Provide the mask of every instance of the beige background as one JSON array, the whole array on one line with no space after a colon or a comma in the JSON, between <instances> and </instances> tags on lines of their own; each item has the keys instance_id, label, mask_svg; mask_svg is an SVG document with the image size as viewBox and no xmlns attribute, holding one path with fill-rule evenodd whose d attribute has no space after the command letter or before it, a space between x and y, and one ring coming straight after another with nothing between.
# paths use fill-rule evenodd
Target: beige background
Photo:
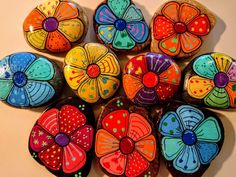
<instances>
[{"instance_id":1,"label":"beige background","mask_svg":"<svg viewBox=\"0 0 236 177\"><path fill-rule=\"evenodd\" d=\"M35 122L45 108L42 108L30 110L16 109L0 103L0 177L52 177L53 175L47 171L44 167L39 165L30 155L28 151L28 136ZM0 58L15 52L26 51L39 53L28 46L24 39L22 28L22 24L24 19L33 8L43 0L1 0L0 9ZM201 0L199 1L218 15L218 22L215 28L202 48L199 54L214 51L223 52L231 56L236 58L236 27L235 14L236 0ZM236 161L235 135L236 125L236 110L232 110L217 111L225 127L225 142L220 154L213 162L207 171L204 176L209 177L215 176L218 177L233 177L236 173L236 169L235 165ZM142 10L147 21L150 22L152 16L157 9L165 0L135 0L136 4ZM76 0L80 5L84 7L88 14L91 23L92 20L93 11L102 0ZM96 41L93 29L90 22L90 28L85 41L88 42L94 42ZM97 168L94 163L89 176L93 177L104 176ZM158 177L166 177L171 176L162 163ZM63 59L63 55L60 57L45 55L51 58L57 60L60 65L62 65ZM132 56L125 56L117 55L120 57L122 65ZM99 108L95 108L96 118L100 110ZM65 89L67 95L72 95L68 88ZM179 63L183 69L184 63Z\"/></svg>"}]
</instances>

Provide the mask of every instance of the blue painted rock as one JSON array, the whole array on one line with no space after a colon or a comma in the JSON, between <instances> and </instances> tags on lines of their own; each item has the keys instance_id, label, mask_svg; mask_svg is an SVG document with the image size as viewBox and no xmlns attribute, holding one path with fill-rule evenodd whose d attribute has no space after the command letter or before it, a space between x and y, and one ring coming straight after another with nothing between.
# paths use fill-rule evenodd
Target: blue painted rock
<instances>
[{"instance_id":1,"label":"blue painted rock","mask_svg":"<svg viewBox=\"0 0 236 177\"><path fill-rule=\"evenodd\" d=\"M210 165L212 161L216 158L220 151L222 147L224 140L224 129L222 124L220 120L213 112L180 102L172 102L162 109L162 113L159 117L158 129L159 131L161 146L161 150L167 167L173 176L184 177L198 177L203 175Z\"/></svg>"},{"instance_id":2,"label":"blue painted rock","mask_svg":"<svg viewBox=\"0 0 236 177\"><path fill-rule=\"evenodd\" d=\"M16 53L11 55L7 56L0 61L0 100L1 100L12 106L21 108L22 107L38 107L47 104L51 100L59 96L64 84L64 80L63 75L60 70L59 66L45 57L31 53Z\"/></svg>"},{"instance_id":3,"label":"blue painted rock","mask_svg":"<svg viewBox=\"0 0 236 177\"><path fill-rule=\"evenodd\" d=\"M32 129L29 140L29 150L33 158L48 169L52 173L57 176L70 177L86 177L90 171L92 160L93 153L94 131L94 127L95 121L92 108L87 104L81 100L77 98L69 98L60 101L54 104L43 113L36 123Z\"/></svg>"}]
</instances>

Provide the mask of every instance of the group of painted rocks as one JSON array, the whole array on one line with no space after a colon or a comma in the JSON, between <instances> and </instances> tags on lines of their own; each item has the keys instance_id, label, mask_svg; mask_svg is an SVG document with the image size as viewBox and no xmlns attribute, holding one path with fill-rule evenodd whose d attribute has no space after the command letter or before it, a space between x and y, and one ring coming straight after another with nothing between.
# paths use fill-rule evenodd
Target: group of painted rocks
<instances>
[{"instance_id":1,"label":"group of painted rocks","mask_svg":"<svg viewBox=\"0 0 236 177\"><path fill-rule=\"evenodd\" d=\"M29 45L42 52L49 52L53 54L66 52L63 69L51 60L41 55L24 52L12 54L0 60L0 100L11 106L19 108L33 108L41 106L50 105L37 121L31 131L29 141L29 150L33 158L55 175L59 177L86 177L90 171L92 159L96 159L96 163L107 176L134 177L154 177L158 174L161 156L164 160L167 168L174 177L197 177L202 176L220 151L224 141L224 128L218 116L201 106L219 109L224 108L236 107L236 61L229 56L214 52L195 57L182 72L176 61L190 58L197 53L216 24L216 19L213 13L199 3L193 0L173 0L167 2L159 8L152 19L150 27L146 22L140 9L130 0L108 0L100 4L95 11L93 21L95 32L99 43L77 44L82 42L88 32L88 19L86 14L79 5L69 0L51 0L43 3L32 10L26 18L23 24L23 28L26 40ZM150 52L142 55L137 55L129 60L123 68L123 74L118 58L114 52L138 52L150 45ZM60 100L56 99L60 97L65 81L76 96ZM107 100L96 122L91 104L100 103ZM122 84L126 97L121 97L116 93Z\"/></svg>"}]
</instances>

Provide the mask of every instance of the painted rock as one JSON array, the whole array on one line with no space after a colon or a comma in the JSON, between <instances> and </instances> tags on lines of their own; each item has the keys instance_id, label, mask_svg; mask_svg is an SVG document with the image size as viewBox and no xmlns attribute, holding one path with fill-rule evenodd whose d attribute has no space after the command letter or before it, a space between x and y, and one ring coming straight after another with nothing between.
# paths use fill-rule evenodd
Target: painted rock
<instances>
[{"instance_id":1,"label":"painted rock","mask_svg":"<svg viewBox=\"0 0 236 177\"><path fill-rule=\"evenodd\" d=\"M1 100L12 106L21 108L22 107L37 107L42 106L48 103L49 101L54 99L59 96L61 92L64 85L64 78L59 66L45 57L31 53L17 53L7 56L0 61L0 100Z\"/></svg>"},{"instance_id":2,"label":"painted rock","mask_svg":"<svg viewBox=\"0 0 236 177\"><path fill-rule=\"evenodd\" d=\"M128 98L132 100L136 104L142 106L149 106L157 104L161 104L171 100L175 96L178 91L179 86L181 78L181 71L177 64L168 56L163 54L153 53L148 53L145 55L140 55L135 57L128 61L126 65L124 70L123 81L123 86L126 94Z\"/></svg>"},{"instance_id":3,"label":"painted rock","mask_svg":"<svg viewBox=\"0 0 236 177\"><path fill-rule=\"evenodd\" d=\"M85 101L89 103L95 103L101 99L107 99L113 96L120 86L120 82L119 78L120 74L120 65L118 61L117 57L114 53L104 46L100 44L94 43L88 43L83 46L76 47L69 51L65 59L64 75L68 84L79 97Z\"/></svg>"},{"instance_id":4,"label":"painted rock","mask_svg":"<svg viewBox=\"0 0 236 177\"><path fill-rule=\"evenodd\" d=\"M223 108L236 107L236 61L229 56L219 53L210 53L206 54L196 57L185 69L184 76L183 99L190 103L215 108Z\"/></svg>"},{"instance_id":5,"label":"painted rock","mask_svg":"<svg viewBox=\"0 0 236 177\"><path fill-rule=\"evenodd\" d=\"M82 8L77 4L72 1L68 0L47 0L32 10L25 20L23 26L25 37L28 44L38 50L43 51L50 52L54 53L65 52L69 51L75 43L80 43L84 38L87 32L88 26L88 22L87 17Z\"/></svg>"},{"instance_id":6,"label":"painted rock","mask_svg":"<svg viewBox=\"0 0 236 177\"><path fill-rule=\"evenodd\" d=\"M192 56L196 54L211 31L215 25L216 21L215 17L209 10L199 3L194 0L174 0L166 3L157 11L152 20L151 25L151 36L152 40L151 45L151 52L161 52L166 54L172 57L179 58L184 58Z\"/></svg>"},{"instance_id":7,"label":"painted rock","mask_svg":"<svg viewBox=\"0 0 236 177\"><path fill-rule=\"evenodd\" d=\"M46 110L37 121L32 130L30 135L29 142L29 150L33 158L42 165L46 167L50 172L57 176L70 177L86 177L90 170L92 161L93 153L94 131L94 127L95 122L92 108L87 104L83 101L76 98L67 98L56 103Z\"/></svg>"},{"instance_id":8,"label":"painted rock","mask_svg":"<svg viewBox=\"0 0 236 177\"><path fill-rule=\"evenodd\" d=\"M198 108L184 103L176 102L172 102L164 108L163 113L160 117L161 117L158 124L159 132L161 139L161 149L167 168L171 172L172 176L185 177L199 177L203 175L210 165L212 161L216 158L220 151L224 141L224 129L222 124L220 120L215 114L210 111Z\"/></svg>"},{"instance_id":9,"label":"painted rock","mask_svg":"<svg viewBox=\"0 0 236 177\"><path fill-rule=\"evenodd\" d=\"M94 17L94 26L97 37L99 41L115 51L140 51L149 44L150 40L149 28L140 9L138 9L134 3L130 0L107 0L100 5L96 10Z\"/></svg>"},{"instance_id":10,"label":"painted rock","mask_svg":"<svg viewBox=\"0 0 236 177\"><path fill-rule=\"evenodd\" d=\"M155 177L159 169L159 153L153 125L148 118L148 112L143 108L134 106L131 101L125 98L118 97L110 101L105 107L99 117L98 124L98 130L96 134L95 147L95 152L97 157L97 161L99 165L105 173L109 176L136 177L136 176L143 177Z\"/></svg>"}]
</instances>

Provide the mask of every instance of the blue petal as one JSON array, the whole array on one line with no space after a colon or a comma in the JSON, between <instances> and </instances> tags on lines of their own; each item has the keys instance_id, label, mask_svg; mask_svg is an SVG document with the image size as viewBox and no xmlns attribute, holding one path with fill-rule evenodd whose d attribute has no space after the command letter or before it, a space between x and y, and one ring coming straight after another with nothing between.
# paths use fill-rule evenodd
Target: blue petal
<instances>
[{"instance_id":1,"label":"blue petal","mask_svg":"<svg viewBox=\"0 0 236 177\"><path fill-rule=\"evenodd\" d=\"M219 151L218 145L216 143L200 142L196 145L196 149L197 149L200 156L200 160L202 164L207 164L211 163L212 160L218 155Z\"/></svg>"},{"instance_id":2,"label":"blue petal","mask_svg":"<svg viewBox=\"0 0 236 177\"><path fill-rule=\"evenodd\" d=\"M159 131L160 131L162 135L170 137L181 137L182 135L183 129L182 124L178 116L175 112L167 112L162 118L159 125Z\"/></svg>"},{"instance_id":3,"label":"blue petal","mask_svg":"<svg viewBox=\"0 0 236 177\"><path fill-rule=\"evenodd\" d=\"M176 112L180 118L180 119L183 123L184 127L184 129L193 130L204 120L204 114L198 109L192 106L184 105L183 105L179 107Z\"/></svg>"},{"instance_id":4,"label":"blue petal","mask_svg":"<svg viewBox=\"0 0 236 177\"><path fill-rule=\"evenodd\" d=\"M9 60L9 64L12 72L14 73L19 71L24 72L36 58L36 56L30 53L17 53L12 55L11 55Z\"/></svg>"},{"instance_id":5,"label":"blue petal","mask_svg":"<svg viewBox=\"0 0 236 177\"><path fill-rule=\"evenodd\" d=\"M114 24L117 18L114 15L110 9L106 4L104 4L100 6L97 10L95 15L95 19L98 24L107 25L109 24L112 25Z\"/></svg>"},{"instance_id":6,"label":"blue petal","mask_svg":"<svg viewBox=\"0 0 236 177\"><path fill-rule=\"evenodd\" d=\"M43 105L43 104L48 102L55 94L55 90L54 89L49 83L45 82L32 81L28 81L27 85L25 87L30 101L30 105L34 106L38 106Z\"/></svg>"},{"instance_id":7,"label":"blue petal","mask_svg":"<svg viewBox=\"0 0 236 177\"><path fill-rule=\"evenodd\" d=\"M149 35L149 30L148 26L145 22L141 21L139 22L131 22L127 23L127 30L130 35L133 39L135 41L138 43L142 43L146 41L148 39Z\"/></svg>"},{"instance_id":8,"label":"blue petal","mask_svg":"<svg viewBox=\"0 0 236 177\"><path fill-rule=\"evenodd\" d=\"M14 86L10 93L8 97L7 102L8 103L13 106L18 107L28 107L29 105L29 101L28 96L25 89L23 88L25 87L19 88L15 86Z\"/></svg>"},{"instance_id":9,"label":"blue petal","mask_svg":"<svg viewBox=\"0 0 236 177\"><path fill-rule=\"evenodd\" d=\"M100 25L98 29L98 33L100 37L103 41L104 43L108 43L108 44L112 43L113 40L115 35L116 30L114 26L112 25Z\"/></svg>"},{"instance_id":10,"label":"blue petal","mask_svg":"<svg viewBox=\"0 0 236 177\"><path fill-rule=\"evenodd\" d=\"M1 60L0 61L0 79L8 79L12 78L13 75L10 69L9 64L9 57L6 57Z\"/></svg>"}]
</instances>

